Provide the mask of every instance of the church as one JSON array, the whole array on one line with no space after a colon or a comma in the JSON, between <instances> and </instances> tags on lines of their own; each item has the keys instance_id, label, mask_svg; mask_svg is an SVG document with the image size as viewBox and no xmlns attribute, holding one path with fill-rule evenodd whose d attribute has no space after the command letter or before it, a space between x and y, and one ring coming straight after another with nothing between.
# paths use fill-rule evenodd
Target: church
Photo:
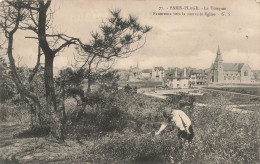
<instances>
[{"instance_id":1,"label":"church","mask_svg":"<svg viewBox=\"0 0 260 164\"><path fill-rule=\"evenodd\" d=\"M211 66L209 76L209 82L212 83L251 83L252 70L251 69L249 65L245 63L223 63L223 58L222 60L221 52L219 47L218 45L217 55L214 62Z\"/></svg>"}]
</instances>

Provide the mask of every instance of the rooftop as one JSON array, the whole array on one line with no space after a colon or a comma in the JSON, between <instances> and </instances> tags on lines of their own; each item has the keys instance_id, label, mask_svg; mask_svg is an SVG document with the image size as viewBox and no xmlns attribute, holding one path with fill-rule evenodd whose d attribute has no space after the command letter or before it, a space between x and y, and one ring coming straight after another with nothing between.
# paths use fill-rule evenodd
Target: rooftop
<instances>
[{"instance_id":1,"label":"rooftop","mask_svg":"<svg viewBox=\"0 0 260 164\"><path fill-rule=\"evenodd\" d=\"M244 63L223 63L223 70L226 71L237 71L235 72L240 71L241 71L241 70L244 65Z\"/></svg>"}]
</instances>

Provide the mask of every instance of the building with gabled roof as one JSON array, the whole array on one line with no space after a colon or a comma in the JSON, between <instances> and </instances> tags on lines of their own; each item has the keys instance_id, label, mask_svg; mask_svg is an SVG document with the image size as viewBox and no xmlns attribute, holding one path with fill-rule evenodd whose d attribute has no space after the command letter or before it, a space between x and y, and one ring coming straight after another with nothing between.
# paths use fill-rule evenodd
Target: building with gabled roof
<instances>
[{"instance_id":1,"label":"building with gabled roof","mask_svg":"<svg viewBox=\"0 0 260 164\"><path fill-rule=\"evenodd\" d=\"M196 85L197 86L202 85L206 85L208 81L208 75L207 70L200 69L198 70L192 70L190 74L190 84L191 82L190 86L192 87Z\"/></svg>"},{"instance_id":2,"label":"building with gabled roof","mask_svg":"<svg viewBox=\"0 0 260 164\"><path fill-rule=\"evenodd\" d=\"M214 83L250 83L252 82L251 77L252 79L252 71L249 65L245 63L223 63L223 61L220 50L219 46L218 45L217 55L214 62L211 66L209 76L209 82Z\"/></svg>"},{"instance_id":3,"label":"building with gabled roof","mask_svg":"<svg viewBox=\"0 0 260 164\"><path fill-rule=\"evenodd\" d=\"M165 69L162 67L153 67L152 72L152 79L159 81L163 81L163 79L165 76Z\"/></svg>"},{"instance_id":4,"label":"building with gabled roof","mask_svg":"<svg viewBox=\"0 0 260 164\"><path fill-rule=\"evenodd\" d=\"M141 71L141 77L144 79L151 79L152 75L152 69L145 69Z\"/></svg>"},{"instance_id":5,"label":"building with gabled roof","mask_svg":"<svg viewBox=\"0 0 260 164\"><path fill-rule=\"evenodd\" d=\"M186 68L182 69L178 68L170 68L166 71L165 75L166 83L168 87L173 88L188 88L189 86L189 77L187 73L187 69Z\"/></svg>"}]
</instances>

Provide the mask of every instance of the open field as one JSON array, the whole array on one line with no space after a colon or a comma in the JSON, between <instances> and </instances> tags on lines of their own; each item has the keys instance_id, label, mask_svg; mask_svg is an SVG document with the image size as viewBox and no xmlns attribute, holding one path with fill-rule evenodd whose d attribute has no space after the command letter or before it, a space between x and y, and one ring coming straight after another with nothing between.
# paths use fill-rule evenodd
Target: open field
<instances>
[{"instance_id":1,"label":"open field","mask_svg":"<svg viewBox=\"0 0 260 164\"><path fill-rule=\"evenodd\" d=\"M212 96L212 95L216 96L218 94L222 93L231 104L236 104L234 105L243 104L260 104L260 95L254 94L251 93L258 93L260 88L260 87L244 87L240 88L233 87L230 90L226 88L213 88L206 87L208 88L192 89L154 89L156 88L150 89L140 89L139 92L145 94L149 96L152 96L160 98L166 98L168 94L169 95L172 95L180 93L188 93L189 95L193 95L196 97L196 101L199 103L207 103L208 99L213 97ZM237 91L242 91L245 93L240 93Z\"/></svg>"},{"instance_id":2,"label":"open field","mask_svg":"<svg viewBox=\"0 0 260 164\"><path fill-rule=\"evenodd\" d=\"M133 82L123 81L119 81L118 83L120 87L123 87L127 85L127 84L132 87L143 88L156 88L154 87L162 85L162 82L158 81L152 81L146 80L148 81L139 81Z\"/></svg>"},{"instance_id":3,"label":"open field","mask_svg":"<svg viewBox=\"0 0 260 164\"><path fill-rule=\"evenodd\" d=\"M221 93L224 94L229 102L236 105L241 104L260 104L260 96L255 94L251 94L252 92L250 91L259 92L259 90L254 88L245 88L241 89L245 91L243 92L247 92L245 93L234 92L233 90L231 91L224 91L221 89L217 89L213 88L215 89L206 89L206 94L211 95L213 94L214 95ZM237 91L241 91L239 88ZM205 99L200 99L203 100ZM234 90L236 90L235 88Z\"/></svg>"},{"instance_id":4,"label":"open field","mask_svg":"<svg viewBox=\"0 0 260 164\"><path fill-rule=\"evenodd\" d=\"M260 96L260 86L246 86L248 87L244 86L234 86L232 87L206 87L207 89L211 89L223 91L232 92L243 94L247 94Z\"/></svg>"},{"instance_id":5,"label":"open field","mask_svg":"<svg viewBox=\"0 0 260 164\"><path fill-rule=\"evenodd\" d=\"M191 106L182 109L188 114L192 121L195 133L195 137L191 145L185 145L176 137L177 129L168 128L163 135L156 137L152 135L159 127L163 119L161 111L166 102L176 104L180 101L176 98L165 100L140 94L129 94L121 92L110 94L100 93L99 97L105 104L100 108L88 106L82 114L80 119L74 124L67 125L67 137L65 142L58 142L48 137L36 137L30 136L18 138L13 138L14 134L22 133L29 127L7 123L2 123L0 127L1 134L0 149L0 159L5 162L22 163L35 163L39 162L46 163L127 163L174 163L215 163L257 163L259 160L259 146L260 112L254 107L252 107L253 113L245 113L229 111L225 109L231 104L229 95L212 92L208 92L202 96L195 96L195 103L204 102L208 106ZM72 101L67 101L66 108L73 108ZM182 101L193 100L184 96ZM252 108L247 106L246 111ZM100 109L102 113L98 112Z\"/></svg>"},{"instance_id":6,"label":"open field","mask_svg":"<svg viewBox=\"0 0 260 164\"><path fill-rule=\"evenodd\" d=\"M259 82L257 83L240 83L226 84L210 84L211 86L220 87L260 87L260 83Z\"/></svg>"}]
</instances>

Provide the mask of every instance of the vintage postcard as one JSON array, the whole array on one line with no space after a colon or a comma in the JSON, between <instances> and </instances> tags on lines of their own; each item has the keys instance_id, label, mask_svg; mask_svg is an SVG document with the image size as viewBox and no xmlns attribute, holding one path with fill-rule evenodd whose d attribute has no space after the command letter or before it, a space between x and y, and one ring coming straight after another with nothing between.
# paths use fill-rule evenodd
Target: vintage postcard
<instances>
[{"instance_id":1,"label":"vintage postcard","mask_svg":"<svg viewBox=\"0 0 260 164\"><path fill-rule=\"evenodd\" d=\"M195 1L187 0L88 0L0 0L0 163L6 164L13 163L157 163L199 164L206 163L260 163L260 16L260 0L199 0Z\"/></svg>"}]
</instances>

